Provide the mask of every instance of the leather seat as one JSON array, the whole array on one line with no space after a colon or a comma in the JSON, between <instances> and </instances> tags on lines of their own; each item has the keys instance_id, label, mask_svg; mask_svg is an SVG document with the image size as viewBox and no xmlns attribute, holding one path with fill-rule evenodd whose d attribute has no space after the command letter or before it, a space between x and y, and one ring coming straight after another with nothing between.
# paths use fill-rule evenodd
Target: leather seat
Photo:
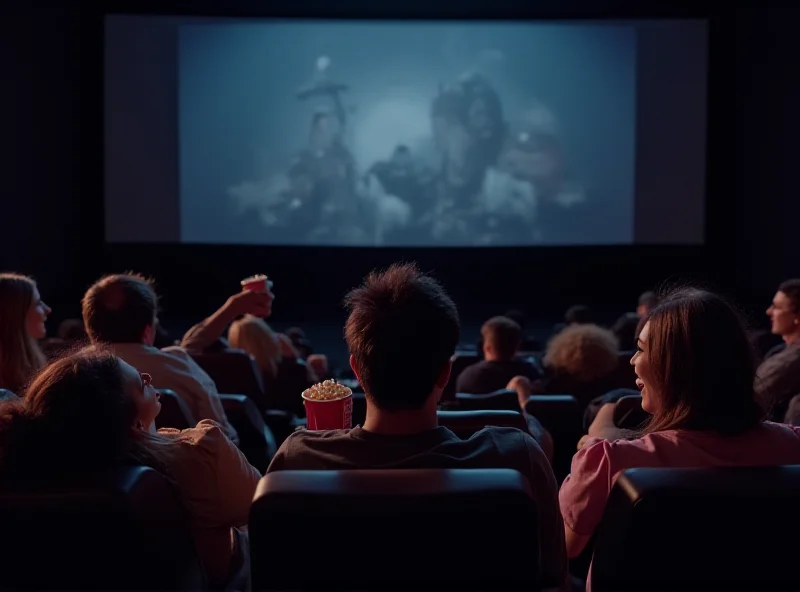
<instances>
[{"instance_id":1,"label":"leather seat","mask_svg":"<svg viewBox=\"0 0 800 592\"><path fill-rule=\"evenodd\" d=\"M229 421L239 435L239 448L251 464L262 473L265 472L272 458L277 451L277 445L274 437L252 400L243 395L226 395L219 395L223 408Z\"/></svg>"},{"instance_id":2,"label":"leather seat","mask_svg":"<svg viewBox=\"0 0 800 592\"><path fill-rule=\"evenodd\" d=\"M10 401L21 400L16 394L9 390L5 389L0 389L0 402L5 401Z\"/></svg>"},{"instance_id":3,"label":"leather seat","mask_svg":"<svg viewBox=\"0 0 800 592\"><path fill-rule=\"evenodd\" d=\"M154 470L146 467L126 467L89 483L58 485L39 483L36 487L18 485L14 489L6 482L0 495L0 521L3 539L0 589L33 590L163 590L167 589L194 590L205 587L205 579L196 554L186 512L171 484Z\"/></svg>"},{"instance_id":4,"label":"leather seat","mask_svg":"<svg viewBox=\"0 0 800 592\"><path fill-rule=\"evenodd\" d=\"M446 590L537 590L539 578L538 516L527 480L519 473L510 469L319 471L281 471L268 474L261 480L251 509L249 525L253 590L400 590L423 589Z\"/></svg>"},{"instance_id":5,"label":"leather seat","mask_svg":"<svg viewBox=\"0 0 800 592\"><path fill-rule=\"evenodd\" d=\"M455 396L456 409L461 410L484 410L488 409L503 410L519 410L520 406L517 392L509 389L502 389L488 394L475 394L457 393Z\"/></svg>"},{"instance_id":6,"label":"leather seat","mask_svg":"<svg viewBox=\"0 0 800 592\"><path fill-rule=\"evenodd\" d=\"M449 401L455 398L456 394L456 385L458 377L463 370L473 364L477 363L481 358L473 351L456 351L451 358L452 366L449 381L443 390L442 401Z\"/></svg>"},{"instance_id":7,"label":"leather seat","mask_svg":"<svg viewBox=\"0 0 800 592\"><path fill-rule=\"evenodd\" d=\"M553 470L559 480L563 479L570 471L572 457L575 453L577 444L583 434L582 425L583 411L575 396L563 394L551 394L547 395L532 395L526 405L526 412L537 418L545 429L551 434L554 444Z\"/></svg>"},{"instance_id":8,"label":"leather seat","mask_svg":"<svg viewBox=\"0 0 800 592\"><path fill-rule=\"evenodd\" d=\"M460 411L438 410L438 424L449 429L462 439L467 439L477 432L488 426L499 427L510 427L518 429L530 434L529 428L525 419L519 411L497 410L482 410Z\"/></svg>"},{"instance_id":9,"label":"leather seat","mask_svg":"<svg viewBox=\"0 0 800 592\"><path fill-rule=\"evenodd\" d=\"M155 424L158 429L163 428L173 428L182 430L197 426L197 424L190 410L184 401L173 391L169 389L156 389L160 397L161 409L155 420Z\"/></svg>"},{"instance_id":10,"label":"leather seat","mask_svg":"<svg viewBox=\"0 0 800 592\"><path fill-rule=\"evenodd\" d=\"M642 409L642 395L626 395L618 400L615 404L613 417L614 425L619 428L635 430L643 426L646 421L650 418L650 415Z\"/></svg>"},{"instance_id":11,"label":"leather seat","mask_svg":"<svg viewBox=\"0 0 800 592\"><path fill-rule=\"evenodd\" d=\"M800 469L799 465L778 467L689 469L639 468L627 470L621 475L613 488L597 532L592 567L592 590L638 591L645 590L800 590L800 572L797 568L796 534L800 529L800 513L796 510L800 495Z\"/></svg>"},{"instance_id":12,"label":"leather seat","mask_svg":"<svg viewBox=\"0 0 800 592\"><path fill-rule=\"evenodd\" d=\"M244 350L230 349L222 353L204 354L193 354L192 358L212 379L215 383L219 393L231 393L242 394L252 399L256 406L262 413L270 407L264 383L262 374L254 358Z\"/></svg>"}]
</instances>

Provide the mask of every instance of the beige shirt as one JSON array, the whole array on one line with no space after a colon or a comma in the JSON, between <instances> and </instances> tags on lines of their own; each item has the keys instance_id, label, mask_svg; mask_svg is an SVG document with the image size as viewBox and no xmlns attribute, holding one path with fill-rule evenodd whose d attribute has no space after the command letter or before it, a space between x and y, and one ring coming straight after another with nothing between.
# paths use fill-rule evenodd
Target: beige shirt
<instances>
[{"instance_id":1,"label":"beige shirt","mask_svg":"<svg viewBox=\"0 0 800 592\"><path fill-rule=\"evenodd\" d=\"M179 444L176 456L168 468L177 485L191 518L191 524L200 557L210 581L216 586L223 586L229 578L233 553L234 528L247 525L250 507L261 475L227 437L215 422L203 419L196 427L181 431L174 429L161 429L158 433L174 438Z\"/></svg>"},{"instance_id":2,"label":"beige shirt","mask_svg":"<svg viewBox=\"0 0 800 592\"><path fill-rule=\"evenodd\" d=\"M186 351L178 347L170 347L162 350L142 344L128 343L121 343L112 345L117 355L141 372L150 374L153 380L153 386L158 389L171 389L185 402L195 420L209 419L218 423L232 441L238 442L238 435L228 420L219 397L215 383L210 377L190 356Z\"/></svg>"}]
</instances>

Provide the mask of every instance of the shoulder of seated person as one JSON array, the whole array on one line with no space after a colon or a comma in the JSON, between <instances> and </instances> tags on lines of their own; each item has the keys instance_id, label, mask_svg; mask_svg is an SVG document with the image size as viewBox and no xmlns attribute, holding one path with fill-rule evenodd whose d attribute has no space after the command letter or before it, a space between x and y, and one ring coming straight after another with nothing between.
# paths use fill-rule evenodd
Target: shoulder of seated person
<instances>
[{"instance_id":1,"label":"shoulder of seated person","mask_svg":"<svg viewBox=\"0 0 800 592\"><path fill-rule=\"evenodd\" d=\"M353 430L349 429L325 430L311 430L305 428L301 429L298 429L288 436L287 441L292 440L315 439L330 439L347 435Z\"/></svg>"},{"instance_id":2,"label":"shoulder of seated person","mask_svg":"<svg viewBox=\"0 0 800 592\"><path fill-rule=\"evenodd\" d=\"M160 349L159 351L173 356L181 359L186 360L190 359L190 355L184 348L180 346L174 345L175 346L170 346Z\"/></svg>"}]
</instances>

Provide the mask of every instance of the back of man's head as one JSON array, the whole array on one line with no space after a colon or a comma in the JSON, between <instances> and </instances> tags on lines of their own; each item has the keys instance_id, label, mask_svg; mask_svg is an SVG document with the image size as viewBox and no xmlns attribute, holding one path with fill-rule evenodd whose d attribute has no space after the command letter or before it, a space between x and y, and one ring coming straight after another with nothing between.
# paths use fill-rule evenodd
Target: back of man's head
<instances>
[{"instance_id":1,"label":"back of man's head","mask_svg":"<svg viewBox=\"0 0 800 592\"><path fill-rule=\"evenodd\" d=\"M91 342L116 343L143 343L145 330L155 324L158 302L151 280L137 274L117 274L103 277L88 289L82 300L82 316Z\"/></svg>"},{"instance_id":2,"label":"back of man's head","mask_svg":"<svg viewBox=\"0 0 800 592\"><path fill-rule=\"evenodd\" d=\"M508 361L514 358L518 350L522 337L522 331L518 323L510 318L503 316L498 316L490 319L483 324L481 331L485 354L488 347L495 361Z\"/></svg>"},{"instance_id":3,"label":"back of man's head","mask_svg":"<svg viewBox=\"0 0 800 592\"><path fill-rule=\"evenodd\" d=\"M459 320L456 307L439 283L423 273L413 264L396 264L381 272L371 272L360 287L351 291L346 298L346 305L350 312L345 329L346 340L358 370L359 378L368 396L378 408L388 411L421 409L434 389L438 378L455 350L459 337Z\"/></svg>"}]
</instances>

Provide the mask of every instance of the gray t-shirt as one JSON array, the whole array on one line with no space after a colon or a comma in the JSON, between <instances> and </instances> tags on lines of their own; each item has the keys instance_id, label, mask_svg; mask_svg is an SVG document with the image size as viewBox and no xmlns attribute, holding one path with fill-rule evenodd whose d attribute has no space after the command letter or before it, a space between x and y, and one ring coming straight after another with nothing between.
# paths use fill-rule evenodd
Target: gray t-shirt
<instances>
[{"instance_id":1,"label":"gray t-shirt","mask_svg":"<svg viewBox=\"0 0 800 592\"><path fill-rule=\"evenodd\" d=\"M563 524L558 503L558 486L550 465L541 448L531 436L515 428L486 427L464 441L447 428L440 426L435 429L414 435L394 436L371 433L358 426L348 430L315 431L299 430L284 441L266 472L294 470L410 469L507 468L517 470L528 479L538 507L540 523L540 544L543 582L548 586L559 586L566 580L567 568Z\"/></svg>"}]
</instances>

